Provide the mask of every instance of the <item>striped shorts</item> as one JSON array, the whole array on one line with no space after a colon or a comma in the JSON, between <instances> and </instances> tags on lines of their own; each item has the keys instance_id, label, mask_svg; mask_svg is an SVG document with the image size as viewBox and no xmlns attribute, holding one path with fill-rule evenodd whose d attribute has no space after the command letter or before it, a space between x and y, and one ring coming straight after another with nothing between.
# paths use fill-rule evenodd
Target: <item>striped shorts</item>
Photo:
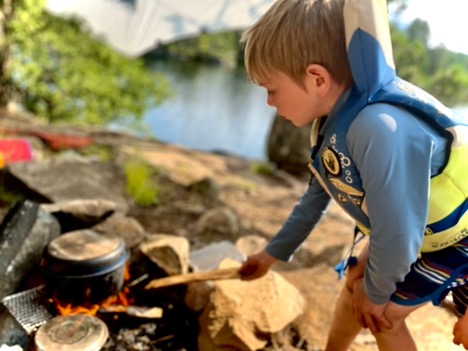
<instances>
[{"instance_id":1,"label":"striped shorts","mask_svg":"<svg viewBox=\"0 0 468 351\"><path fill-rule=\"evenodd\" d=\"M404 281L396 284L396 292L392 295L391 300L397 304L410 306L416 305L430 301L435 305L439 305L450 292L452 292L454 302L459 313L463 314L468 303L468 237L453 245L442 250L428 253L423 253L419 259L411 266L411 270L405 277Z\"/></svg>"}]
</instances>

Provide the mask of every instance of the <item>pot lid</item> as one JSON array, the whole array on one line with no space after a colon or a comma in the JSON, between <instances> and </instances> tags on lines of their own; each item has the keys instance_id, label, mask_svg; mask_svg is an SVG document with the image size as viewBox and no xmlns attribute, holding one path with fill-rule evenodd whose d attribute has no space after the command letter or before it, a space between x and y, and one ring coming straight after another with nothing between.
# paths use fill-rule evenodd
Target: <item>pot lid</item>
<instances>
[{"instance_id":1,"label":"pot lid","mask_svg":"<svg viewBox=\"0 0 468 351\"><path fill-rule=\"evenodd\" d=\"M65 233L52 240L47 246L44 252L42 265L44 270L50 274L64 276L69 276L78 275L82 276L97 274L103 274L111 271L124 264L128 256L123 238L113 235L98 233L92 230L86 229Z\"/></svg>"},{"instance_id":2,"label":"pot lid","mask_svg":"<svg viewBox=\"0 0 468 351\"><path fill-rule=\"evenodd\" d=\"M107 255L118 249L120 245L120 238L115 236L110 236L97 233L91 230L80 230L66 233L56 238L50 242L48 249L49 254L59 259L78 261L93 259Z\"/></svg>"},{"instance_id":3,"label":"pot lid","mask_svg":"<svg viewBox=\"0 0 468 351\"><path fill-rule=\"evenodd\" d=\"M45 323L36 331L35 338L35 344L38 351L99 351L106 342L109 335L108 329L104 322L97 317L81 314L76 315L62 316L55 317Z\"/></svg>"}]
</instances>

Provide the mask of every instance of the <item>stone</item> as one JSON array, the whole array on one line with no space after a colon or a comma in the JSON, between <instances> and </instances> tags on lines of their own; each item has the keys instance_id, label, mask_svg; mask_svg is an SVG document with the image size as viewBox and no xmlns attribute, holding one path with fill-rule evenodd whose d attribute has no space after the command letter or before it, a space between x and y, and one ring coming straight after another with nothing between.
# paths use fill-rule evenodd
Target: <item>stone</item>
<instances>
[{"instance_id":1,"label":"stone","mask_svg":"<svg viewBox=\"0 0 468 351\"><path fill-rule=\"evenodd\" d=\"M113 213L117 211L122 210L118 204L112 201L101 199L75 199L73 200L65 201L49 204L42 204L41 207L46 211L53 214L60 212L66 213L92 224L99 222Z\"/></svg>"},{"instance_id":2,"label":"stone","mask_svg":"<svg viewBox=\"0 0 468 351\"><path fill-rule=\"evenodd\" d=\"M42 256L42 253L47 244L54 238L60 235L60 226L54 217L40 208L39 204L27 200L17 203L9 210L2 223L0 230L0 299L15 292L19 286L24 277L38 265Z\"/></svg>"},{"instance_id":3,"label":"stone","mask_svg":"<svg viewBox=\"0 0 468 351\"><path fill-rule=\"evenodd\" d=\"M49 159L43 161L11 164L8 168L9 174L27 187L27 193L31 194L34 193L36 197L53 202L58 202L79 199L103 199L112 201L117 203L124 208L128 206L124 195L125 183L122 172L116 165L109 162L104 162L79 156L63 156L55 158Z\"/></svg>"},{"instance_id":4,"label":"stone","mask_svg":"<svg viewBox=\"0 0 468 351\"><path fill-rule=\"evenodd\" d=\"M121 213L116 213L105 219L103 222L102 222L92 227L92 229L98 232L107 233L112 233L124 239L127 248L131 249L137 246L145 240L146 234L145 230L141 224L134 218L125 215Z\"/></svg>"},{"instance_id":5,"label":"stone","mask_svg":"<svg viewBox=\"0 0 468 351\"><path fill-rule=\"evenodd\" d=\"M288 121L276 115L268 140L268 159L274 163L278 168L292 174L301 175L309 172L307 166L310 156L310 134L311 124L298 128Z\"/></svg>"},{"instance_id":6,"label":"stone","mask_svg":"<svg viewBox=\"0 0 468 351\"><path fill-rule=\"evenodd\" d=\"M239 235L240 225L238 217L230 207L220 207L214 208L207 211L200 217L195 226L195 239L207 244L221 240L228 240L235 242Z\"/></svg>"},{"instance_id":7,"label":"stone","mask_svg":"<svg viewBox=\"0 0 468 351\"><path fill-rule=\"evenodd\" d=\"M222 261L228 258L240 262L244 260L245 256L240 253L232 243L226 240L215 242L207 245L199 249L192 251L189 256L190 262L191 267L196 271L206 271L213 270L219 267Z\"/></svg>"},{"instance_id":8,"label":"stone","mask_svg":"<svg viewBox=\"0 0 468 351\"><path fill-rule=\"evenodd\" d=\"M210 294L210 299L199 319L200 331L198 342L199 350L210 351L230 350L243 351L251 351L263 349L267 343L269 336L282 330L290 324L304 312L305 300L297 289L276 272L270 270L263 278L248 282L237 280L224 280L215 282L214 291ZM230 260L222 261L221 268L240 264Z\"/></svg>"},{"instance_id":9,"label":"stone","mask_svg":"<svg viewBox=\"0 0 468 351\"><path fill-rule=\"evenodd\" d=\"M145 242L140 245L140 251L159 267L169 275L187 274L189 267L189 243L186 238L165 234L152 234L147 237Z\"/></svg>"},{"instance_id":10,"label":"stone","mask_svg":"<svg viewBox=\"0 0 468 351\"><path fill-rule=\"evenodd\" d=\"M247 235L242 237L237 240L235 246L239 252L245 255L251 255L256 253L260 251L267 245L268 241L266 238L256 235Z\"/></svg>"},{"instance_id":11,"label":"stone","mask_svg":"<svg viewBox=\"0 0 468 351\"><path fill-rule=\"evenodd\" d=\"M175 183L188 187L197 183L198 183L207 178L212 177L212 173L211 169L205 166L188 155L176 150L167 150L161 151L154 149L143 150L141 149L136 150L130 147L124 148L124 150L127 154L140 157L149 163L156 167L163 169L168 173L168 177Z\"/></svg>"}]
</instances>

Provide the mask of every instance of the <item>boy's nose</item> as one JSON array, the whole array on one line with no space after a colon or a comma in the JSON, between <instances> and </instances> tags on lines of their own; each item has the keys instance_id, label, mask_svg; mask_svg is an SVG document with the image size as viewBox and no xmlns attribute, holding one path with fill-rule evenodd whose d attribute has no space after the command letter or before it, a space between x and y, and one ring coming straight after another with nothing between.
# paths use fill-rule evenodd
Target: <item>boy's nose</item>
<instances>
[{"instance_id":1,"label":"boy's nose","mask_svg":"<svg viewBox=\"0 0 468 351\"><path fill-rule=\"evenodd\" d=\"M270 96L268 96L267 99L267 105L272 106L270 107L275 107L274 101L272 97Z\"/></svg>"}]
</instances>

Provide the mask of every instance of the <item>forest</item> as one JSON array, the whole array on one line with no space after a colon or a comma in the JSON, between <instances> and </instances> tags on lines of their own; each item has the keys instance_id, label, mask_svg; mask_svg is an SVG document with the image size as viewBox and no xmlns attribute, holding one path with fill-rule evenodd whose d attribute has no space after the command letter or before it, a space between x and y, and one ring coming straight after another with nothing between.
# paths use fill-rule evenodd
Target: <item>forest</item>
<instances>
[{"instance_id":1,"label":"forest","mask_svg":"<svg viewBox=\"0 0 468 351\"><path fill-rule=\"evenodd\" d=\"M13 104L49 122L70 122L82 124L108 125L112 123L127 124L134 127L139 125L146 109L159 104L173 93L162 72L152 72L145 67L149 59L194 60L210 64L233 66L242 65L242 47L239 43L240 32L202 33L198 37L179 41L158 48L137 59L129 59L114 51L92 35L79 20L54 17L44 10L44 0L0 0L0 108ZM391 29L397 73L403 78L425 89L449 106L466 105L468 101L468 55L452 52L442 47L429 47L430 30L427 21L415 20L405 31L392 23ZM405 0L392 0L397 3Z\"/></svg>"}]
</instances>

